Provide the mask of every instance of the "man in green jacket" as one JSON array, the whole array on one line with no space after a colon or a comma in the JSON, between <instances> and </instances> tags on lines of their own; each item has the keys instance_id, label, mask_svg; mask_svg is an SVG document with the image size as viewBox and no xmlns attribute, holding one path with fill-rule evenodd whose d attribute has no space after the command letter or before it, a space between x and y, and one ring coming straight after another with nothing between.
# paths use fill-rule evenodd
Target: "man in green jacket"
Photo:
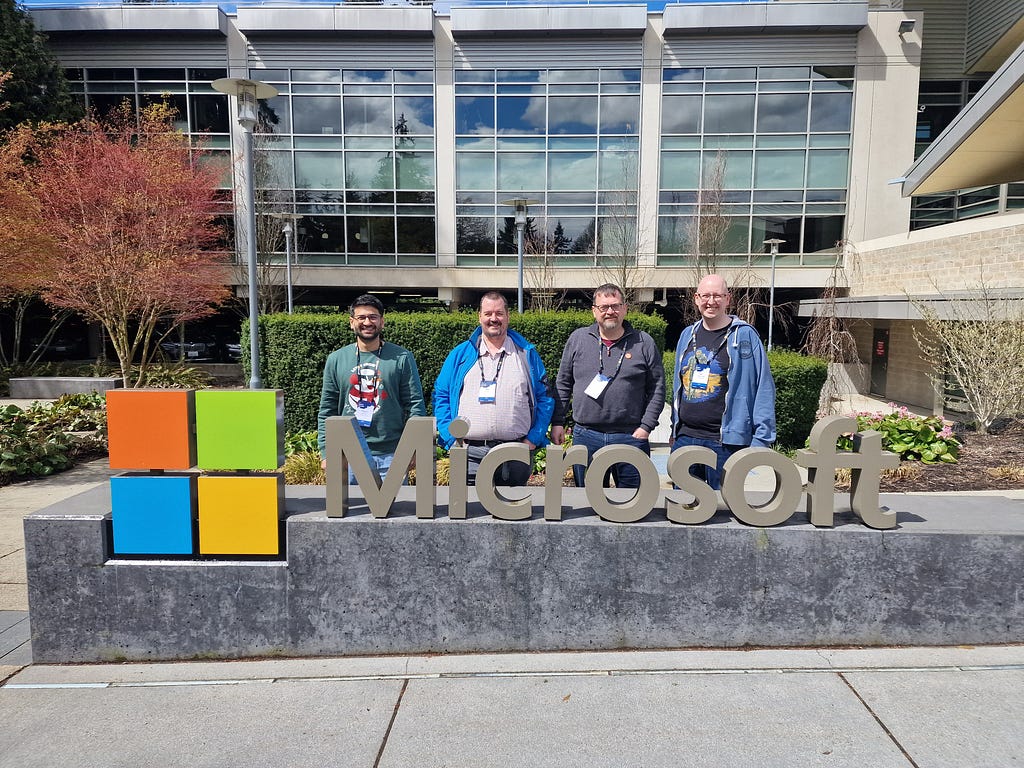
<instances>
[{"instance_id":1,"label":"man in green jacket","mask_svg":"<svg viewBox=\"0 0 1024 768\"><path fill-rule=\"evenodd\" d=\"M332 352L328 357L324 369L321 399L318 415L318 441L322 456L325 449L325 420L332 416L354 416L361 427L370 451L368 459L378 470L382 478L387 474L406 422L410 417L426 415L424 398L416 362L411 352L397 345L383 340L384 310L382 302L374 295L364 294L355 299L350 309L350 326L356 335L356 342ZM355 483L354 476L350 469L349 484Z\"/></svg>"}]
</instances>

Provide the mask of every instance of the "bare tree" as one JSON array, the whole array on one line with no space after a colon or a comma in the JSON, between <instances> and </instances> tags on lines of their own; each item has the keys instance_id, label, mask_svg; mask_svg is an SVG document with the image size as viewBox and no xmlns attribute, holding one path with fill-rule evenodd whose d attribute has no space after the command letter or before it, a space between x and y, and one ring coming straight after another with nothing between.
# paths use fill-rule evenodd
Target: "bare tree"
<instances>
[{"instance_id":1,"label":"bare tree","mask_svg":"<svg viewBox=\"0 0 1024 768\"><path fill-rule=\"evenodd\" d=\"M540 233L529 226L530 220L524 233L524 275L529 297L529 308L539 311L555 311L561 308L565 300L566 290L560 286L561 282L558 263L560 257L571 250L572 241L565 236L561 223L557 223L549 236L543 222Z\"/></svg>"},{"instance_id":2,"label":"bare tree","mask_svg":"<svg viewBox=\"0 0 1024 768\"><path fill-rule=\"evenodd\" d=\"M644 220L639 209L639 179L636 154L624 152L620 157L622 187L603 193L602 215L599 215L599 222L596 255L597 260L598 282L615 284L621 287L627 304L638 305L639 289L648 287L652 274L652 268L641 263L639 244L644 234L637 223Z\"/></svg>"},{"instance_id":3,"label":"bare tree","mask_svg":"<svg viewBox=\"0 0 1024 768\"><path fill-rule=\"evenodd\" d=\"M283 221L272 214L287 213L277 191L284 186L278 182L272 152L278 118L271 108L261 102L256 127L252 136L255 216L257 302L259 315L284 311L286 304L286 285L284 264L278 255L284 248ZM233 238L227 249L235 253L232 268L232 282L236 285L247 285L248 277L247 259L243 244ZM248 300L236 295L230 305L243 317L248 317Z\"/></svg>"},{"instance_id":4,"label":"bare tree","mask_svg":"<svg viewBox=\"0 0 1024 768\"><path fill-rule=\"evenodd\" d=\"M684 227L684 233L692 255L692 268L695 274L694 286L703 278L719 271L719 253L725 241L730 219L725 215L724 200L724 190L727 165L727 154L719 149L714 160L705 170L697 197L694 215L689 219Z\"/></svg>"},{"instance_id":5,"label":"bare tree","mask_svg":"<svg viewBox=\"0 0 1024 768\"><path fill-rule=\"evenodd\" d=\"M838 299L848 291L842 283L844 262L855 262L853 248L849 241L844 240L837 242L835 252L836 257L806 334L803 347L805 353L825 359L829 363L827 376L819 397L818 417L823 417L833 412L833 405L843 394L839 372L842 366L860 362L854 337L843 319L838 316Z\"/></svg>"},{"instance_id":6,"label":"bare tree","mask_svg":"<svg viewBox=\"0 0 1024 768\"><path fill-rule=\"evenodd\" d=\"M940 300L909 299L921 316L926 332L914 331L915 339L933 370L933 382L940 392L945 388L944 373L948 373L963 392L977 425L988 434L998 418L1018 416L1024 411L1024 299L1002 296L986 284L983 275L978 287L957 295L942 295Z\"/></svg>"}]
</instances>

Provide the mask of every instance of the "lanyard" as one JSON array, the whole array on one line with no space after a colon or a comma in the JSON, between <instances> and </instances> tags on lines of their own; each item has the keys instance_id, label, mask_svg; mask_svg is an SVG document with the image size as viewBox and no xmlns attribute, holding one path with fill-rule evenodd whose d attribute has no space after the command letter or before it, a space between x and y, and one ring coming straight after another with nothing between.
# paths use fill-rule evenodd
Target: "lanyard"
<instances>
[{"instance_id":1,"label":"lanyard","mask_svg":"<svg viewBox=\"0 0 1024 768\"><path fill-rule=\"evenodd\" d=\"M599 335L598 339L599 359L599 374L603 376L605 351L606 348ZM614 379L618 374L626 354L625 345L616 365L614 373L608 377L609 380ZM609 357L611 353L611 348L609 346L607 350Z\"/></svg>"},{"instance_id":2,"label":"lanyard","mask_svg":"<svg viewBox=\"0 0 1024 768\"><path fill-rule=\"evenodd\" d=\"M703 366L710 365L711 361L715 359L728 341L729 329L733 326L730 321L730 325L726 327L721 341L715 351L706 360L701 360L697 353L697 326L694 327L694 331L686 351L689 352L692 345L698 363Z\"/></svg>"},{"instance_id":3,"label":"lanyard","mask_svg":"<svg viewBox=\"0 0 1024 768\"><path fill-rule=\"evenodd\" d=\"M507 352L508 351L503 348L498 356L498 362L493 379L488 380L485 376L482 360L487 353L478 354L478 364L480 369L481 383L488 382L488 381L496 383L500 374Z\"/></svg>"}]
</instances>

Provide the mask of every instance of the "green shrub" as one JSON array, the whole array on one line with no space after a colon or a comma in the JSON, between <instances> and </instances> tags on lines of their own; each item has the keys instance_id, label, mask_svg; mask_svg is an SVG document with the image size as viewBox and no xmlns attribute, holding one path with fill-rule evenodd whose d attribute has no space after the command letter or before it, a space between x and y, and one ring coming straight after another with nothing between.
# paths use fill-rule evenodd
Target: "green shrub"
<instances>
[{"instance_id":1,"label":"green shrub","mask_svg":"<svg viewBox=\"0 0 1024 768\"><path fill-rule=\"evenodd\" d=\"M285 453L286 457L301 452L315 452L319 453L318 435L316 430L312 430L298 433L287 433L285 440Z\"/></svg>"},{"instance_id":2,"label":"green shrub","mask_svg":"<svg viewBox=\"0 0 1024 768\"><path fill-rule=\"evenodd\" d=\"M882 432L882 449L898 454L902 461L919 461L924 464L957 463L960 444L954 435L951 426L936 416L917 416L904 407L889 402L890 412L858 412L852 415L857 419L858 431L873 430ZM841 450L853 450L852 436L843 436L838 441L837 447Z\"/></svg>"},{"instance_id":3,"label":"green shrub","mask_svg":"<svg viewBox=\"0 0 1024 768\"><path fill-rule=\"evenodd\" d=\"M297 451L287 457L283 469L286 485L325 485L324 471L321 465L321 456L319 451Z\"/></svg>"},{"instance_id":4,"label":"green shrub","mask_svg":"<svg viewBox=\"0 0 1024 768\"><path fill-rule=\"evenodd\" d=\"M148 365L142 378L138 385L140 388L197 389L209 387L212 381L211 377L203 370L178 363L179 364L154 364ZM137 379L137 367L133 367L132 375L133 379Z\"/></svg>"},{"instance_id":5,"label":"green shrub","mask_svg":"<svg viewBox=\"0 0 1024 768\"><path fill-rule=\"evenodd\" d=\"M265 387L285 390L285 427L290 432L301 432L315 429L325 359L331 351L355 341L347 315L276 314L260 317L261 377ZM476 312L440 313L405 313L389 312L385 317L384 339L411 350L416 360L427 403L428 413L432 412L431 401L433 385L448 354L455 346L466 340L479 324ZM575 329L593 323L592 314L584 311L513 314L511 326L535 344L553 381L567 337ZM657 316L631 315L629 319L634 326L651 334L661 348L664 343L665 322ZM248 370L248 349L243 345L243 366ZM247 325L242 331L243 338L248 335Z\"/></svg>"},{"instance_id":6,"label":"green shrub","mask_svg":"<svg viewBox=\"0 0 1024 768\"><path fill-rule=\"evenodd\" d=\"M91 455L106 448L106 413L104 396L96 394L64 395L52 404L37 402L25 409L12 405L0 407L0 486L18 478L49 475L72 466L76 457L83 455ZM76 437L69 433L79 433Z\"/></svg>"},{"instance_id":7,"label":"green shrub","mask_svg":"<svg viewBox=\"0 0 1024 768\"><path fill-rule=\"evenodd\" d=\"M816 418L820 393L827 374L827 362L821 358L806 356L795 352L783 350L773 350L768 356L777 391L776 406L777 441L780 446L788 448L804 445Z\"/></svg>"},{"instance_id":8,"label":"green shrub","mask_svg":"<svg viewBox=\"0 0 1024 768\"><path fill-rule=\"evenodd\" d=\"M675 354L674 350L667 350L662 354L666 383L665 392L666 402L669 406L673 402L674 392L674 380L673 376L675 361Z\"/></svg>"}]
</instances>

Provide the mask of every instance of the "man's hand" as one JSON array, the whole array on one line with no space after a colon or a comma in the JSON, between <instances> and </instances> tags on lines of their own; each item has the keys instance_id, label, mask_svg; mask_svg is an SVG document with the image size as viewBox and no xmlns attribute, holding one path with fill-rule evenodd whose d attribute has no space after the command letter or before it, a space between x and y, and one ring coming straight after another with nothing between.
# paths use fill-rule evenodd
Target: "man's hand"
<instances>
[{"instance_id":1,"label":"man's hand","mask_svg":"<svg viewBox=\"0 0 1024 768\"><path fill-rule=\"evenodd\" d=\"M551 442L556 445L563 445L565 438L565 430L564 426L552 426L550 432Z\"/></svg>"},{"instance_id":2,"label":"man's hand","mask_svg":"<svg viewBox=\"0 0 1024 768\"><path fill-rule=\"evenodd\" d=\"M641 427L636 429L632 434L635 439L642 440L646 440L649 438L650 432L649 432Z\"/></svg>"},{"instance_id":3,"label":"man's hand","mask_svg":"<svg viewBox=\"0 0 1024 768\"><path fill-rule=\"evenodd\" d=\"M327 468L327 461L328 460L324 459L321 462L321 468L324 470L328 469Z\"/></svg>"},{"instance_id":4,"label":"man's hand","mask_svg":"<svg viewBox=\"0 0 1024 768\"><path fill-rule=\"evenodd\" d=\"M536 449L536 445L529 440L528 439L524 439L523 441L527 446L530 451L532 451Z\"/></svg>"}]
</instances>

